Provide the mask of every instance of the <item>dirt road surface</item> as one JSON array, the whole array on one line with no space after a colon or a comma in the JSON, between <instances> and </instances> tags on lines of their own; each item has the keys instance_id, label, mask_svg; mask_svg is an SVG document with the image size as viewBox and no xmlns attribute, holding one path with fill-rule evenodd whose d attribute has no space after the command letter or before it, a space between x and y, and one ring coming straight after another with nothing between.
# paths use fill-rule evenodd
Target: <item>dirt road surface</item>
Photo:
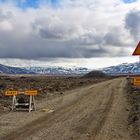
<instances>
[{"instance_id":1,"label":"dirt road surface","mask_svg":"<svg viewBox=\"0 0 140 140\"><path fill-rule=\"evenodd\" d=\"M126 82L125 78L120 78L111 80L88 86L65 92L64 94L60 96L50 100L44 99L38 102L38 111L30 113L26 112L11 112L4 114L0 116L0 139L3 140L133 140L129 132L127 119L128 117L128 112L127 110L129 107L126 100ZM55 111L50 113L40 111L43 109L50 109Z\"/></svg>"}]
</instances>

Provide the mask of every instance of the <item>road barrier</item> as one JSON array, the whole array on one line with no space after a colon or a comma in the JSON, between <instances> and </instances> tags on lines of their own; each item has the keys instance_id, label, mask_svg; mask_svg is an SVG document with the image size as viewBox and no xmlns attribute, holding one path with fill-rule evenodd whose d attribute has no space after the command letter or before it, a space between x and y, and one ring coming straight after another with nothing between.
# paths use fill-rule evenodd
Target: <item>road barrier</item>
<instances>
[{"instance_id":1,"label":"road barrier","mask_svg":"<svg viewBox=\"0 0 140 140\"><path fill-rule=\"evenodd\" d=\"M38 94L37 90L27 90L23 91L13 90L6 90L5 92L5 96L10 96L14 97L12 99L12 110L27 110L27 108L29 112L34 111L32 110L36 110L35 96ZM25 102L25 97L28 98Z\"/></svg>"}]
</instances>

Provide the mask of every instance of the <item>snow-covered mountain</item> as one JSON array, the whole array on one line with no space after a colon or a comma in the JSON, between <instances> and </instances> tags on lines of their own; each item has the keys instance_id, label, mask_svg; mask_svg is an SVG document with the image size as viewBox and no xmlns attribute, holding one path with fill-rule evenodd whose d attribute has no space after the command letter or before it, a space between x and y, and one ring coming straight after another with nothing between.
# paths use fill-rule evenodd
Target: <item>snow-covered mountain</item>
<instances>
[{"instance_id":1,"label":"snow-covered mountain","mask_svg":"<svg viewBox=\"0 0 140 140\"><path fill-rule=\"evenodd\" d=\"M57 67L14 67L3 65L0 64L0 74L39 74L54 75L83 75L89 72L90 70L86 68L76 67L71 68Z\"/></svg>"},{"instance_id":2,"label":"snow-covered mountain","mask_svg":"<svg viewBox=\"0 0 140 140\"><path fill-rule=\"evenodd\" d=\"M86 68L76 67L71 68L57 67L29 67L25 68L25 69L31 72L39 74L54 75L83 75L89 72L90 70Z\"/></svg>"},{"instance_id":3,"label":"snow-covered mountain","mask_svg":"<svg viewBox=\"0 0 140 140\"><path fill-rule=\"evenodd\" d=\"M0 63L0 74L33 74L33 72L31 72L23 68L13 67L2 65Z\"/></svg>"},{"instance_id":4,"label":"snow-covered mountain","mask_svg":"<svg viewBox=\"0 0 140 140\"><path fill-rule=\"evenodd\" d=\"M102 71L108 74L114 75L125 74L131 73L134 74L140 74L140 63L138 62L136 63L124 63L116 66L106 67L108 68L103 68Z\"/></svg>"},{"instance_id":5,"label":"snow-covered mountain","mask_svg":"<svg viewBox=\"0 0 140 140\"><path fill-rule=\"evenodd\" d=\"M91 71L91 70L87 68L75 67L70 68L58 67L53 67L49 66L43 67L13 67L2 65L0 63L0 74L37 74L54 75L84 75ZM112 75L118 75L127 74L131 72L133 74L140 74L140 63L125 63L115 66L107 67L100 70L107 74Z\"/></svg>"}]
</instances>

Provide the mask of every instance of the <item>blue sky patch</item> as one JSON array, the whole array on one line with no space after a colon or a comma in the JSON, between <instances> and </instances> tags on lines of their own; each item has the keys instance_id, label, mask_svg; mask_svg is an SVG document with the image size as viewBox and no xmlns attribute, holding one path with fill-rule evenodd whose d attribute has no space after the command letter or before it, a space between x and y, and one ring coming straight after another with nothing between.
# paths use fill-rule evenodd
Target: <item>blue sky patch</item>
<instances>
[{"instance_id":1,"label":"blue sky patch","mask_svg":"<svg viewBox=\"0 0 140 140\"><path fill-rule=\"evenodd\" d=\"M17 1L17 6L24 9L29 7L36 8L37 8L39 4L39 0L27 0L24 2Z\"/></svg>"},{"instance_id":2,"label":"blue sky patch","mask_svg":"<svg viewBox=\"0 0 140 140\"><path fill-rule=\"evenodd\" d=\"M23 0L25 1L19 0L13 0L13 3L18 7L23 9L30 8L38 8L39 6L42 2L46 4L47 5L49 5L53 7L57 7L59 2L59 0ZM0 3L4 3L8 2L8 0L0 0Z\"/></svg>"},{"instance_id":3,"label":"blue sky patch","mask_svg":"<svg viewBox=\"0 0 140 140\"><path fill-rule=\"evenodd\" d=\"M122 0L126 3L132 3L138 1L136 0Z\"/></svg>"}]
</instances>

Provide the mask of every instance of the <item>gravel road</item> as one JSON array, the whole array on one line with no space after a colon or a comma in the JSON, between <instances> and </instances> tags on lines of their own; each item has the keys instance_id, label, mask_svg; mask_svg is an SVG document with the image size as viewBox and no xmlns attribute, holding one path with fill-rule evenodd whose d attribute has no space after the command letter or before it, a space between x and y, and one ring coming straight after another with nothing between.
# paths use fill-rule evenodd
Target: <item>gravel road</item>
<instances>
[{"instance_id":1,"label":"gravel road","mask_svg":"<svg viewBox=\"0 0 140 140\"><path fill-rule=\"evenodd\" d=\"M65 92L64 94L49 100L45 98L37 103L38 107L37 111L29 113L27 112L11 112L4 114L0 116L0 139L3 140L134 140L130 135L128 127L128 121L127 123L129 105L127 104L126 97L126 82L125 78L119 78L111 80L88 86ZM54 111L50 113L48 112L43 112L42 109L49 109Z\"/></svg>"}]
</instances>

